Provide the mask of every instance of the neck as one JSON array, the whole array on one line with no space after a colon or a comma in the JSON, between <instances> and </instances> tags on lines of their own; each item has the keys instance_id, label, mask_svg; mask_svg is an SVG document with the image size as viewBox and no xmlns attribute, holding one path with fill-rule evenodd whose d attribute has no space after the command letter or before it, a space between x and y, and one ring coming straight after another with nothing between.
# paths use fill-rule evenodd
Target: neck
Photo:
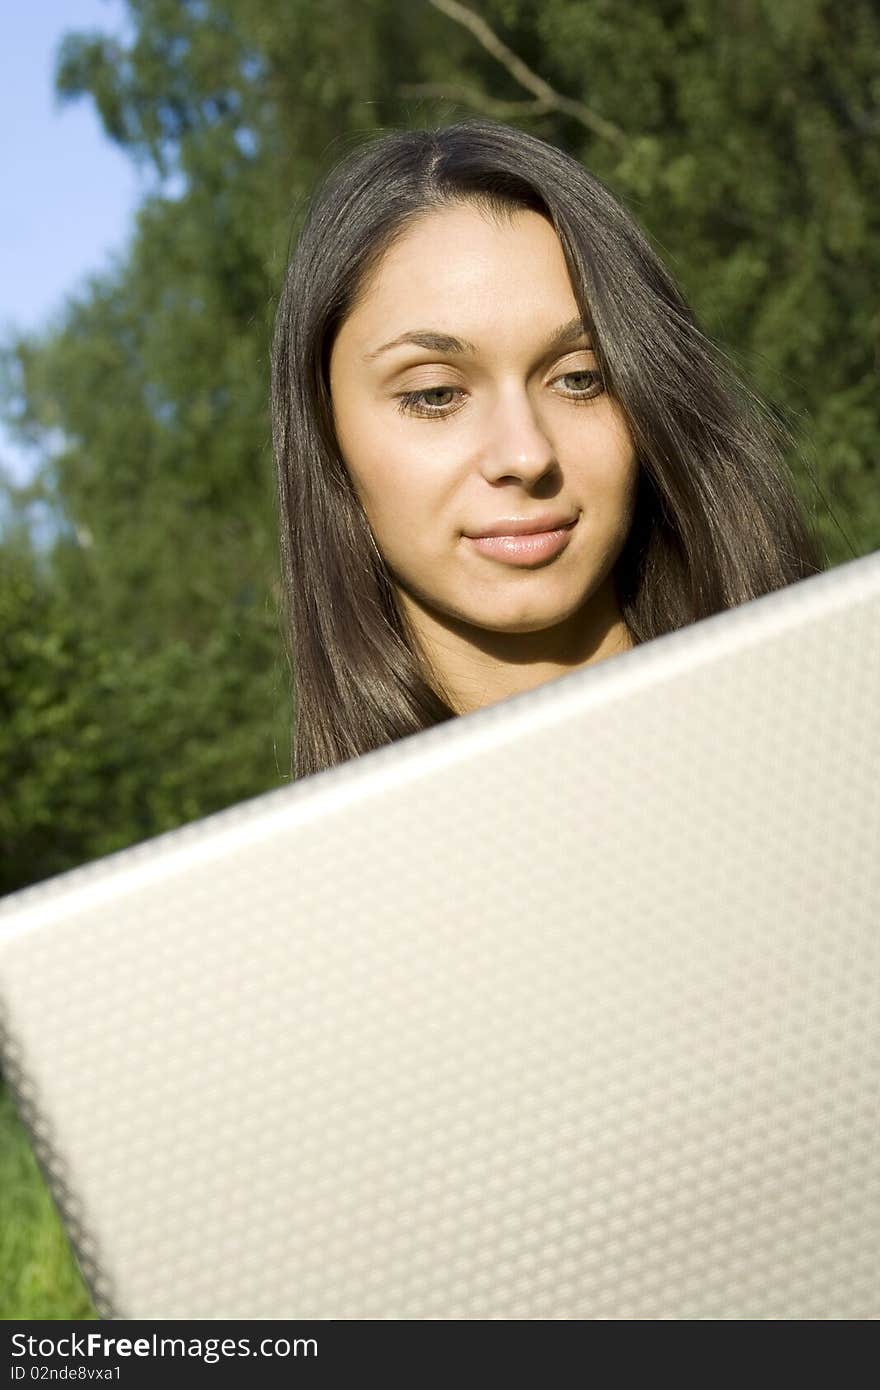
<instances>
[{"instance_id":1,"label":"neck","mask_svg":"<svg viewBox=\"0 0 880 1390\"><path fill-rule=\"evenodd\" d=\"M515 633L478 628L454 616L424 607L410 592L398 591L402 611L428 668L429 678L458 715L475 711L632 648L634 644L619 607L610 575L581 608L557 625L534 632Z\"/></svg>"}]
</instances>

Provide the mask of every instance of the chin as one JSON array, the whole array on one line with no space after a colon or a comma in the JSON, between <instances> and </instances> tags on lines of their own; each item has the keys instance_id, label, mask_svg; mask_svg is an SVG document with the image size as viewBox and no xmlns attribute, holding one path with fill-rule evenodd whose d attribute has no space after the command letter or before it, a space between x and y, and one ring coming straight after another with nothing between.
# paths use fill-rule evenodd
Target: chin
<instances>
[{"instance_id":1,"label":"chin","mask_svg":"<svg viewBox=\"0 0 880 1390\"><path fill-rule=\"evenodd\" d=\"M579 602L567 607L545 607L539 611L517 612L506 615L497 609L465 615L465 620L473 626L485 630L511 634L524 634L541 632L557 626L568 619L581 606Z\"/></svg>"}]
</instances>

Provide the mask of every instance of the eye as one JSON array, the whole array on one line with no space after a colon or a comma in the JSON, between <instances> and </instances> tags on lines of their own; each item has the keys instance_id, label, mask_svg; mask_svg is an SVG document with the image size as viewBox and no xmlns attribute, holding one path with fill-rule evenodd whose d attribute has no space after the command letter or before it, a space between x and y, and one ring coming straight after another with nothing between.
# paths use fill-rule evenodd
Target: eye
<instances>
[{"instance_id":1,"label":"eye","mask_svg":"<svg viewBox=\"0 0 880 1390\"><path fill-rule=\"evenodd\" d=\"M439 386L402 393L398 398L398 412L403 415L408 414L426 418L446 418L461 407L461 402L455 403L454 397L462 397L466 394L459 388L448 386ZM563 381L579 378L586 379L586 388L571 390L563 390L562 395L576 404L584 403L595 398L604 390L601 373L594 370L581 370L562 374L554 381ZM431 399L439 397L453 398L445 402Z\"/></svg>"},{"instance_id":2,"label":"eye","mask_svg":"<svg viewBox=\"0 0 880 1390\"><path fill-rule=\"evenodd\" d=\"M563 374L554 380L563 381L574 378L588 378L587 388L573 391L562 391L564 395L577 402L593 399L604 390L601 373L595 370L580 370Z\"/></svg>"},{"instance_id":3,"label":"eye","mask_svg":"<svg viewBox=\"0 0 880 1390\"><path fill-rule=\"evenodd\" d=\"M424 417L445 417L460 407L452 404L424 405L424 398L443 396L454 396L464 394L458 388L450 387L436 387L403 393L399 398L398 410L402 414L408 413Z\"/></svg>"}]
</instances>

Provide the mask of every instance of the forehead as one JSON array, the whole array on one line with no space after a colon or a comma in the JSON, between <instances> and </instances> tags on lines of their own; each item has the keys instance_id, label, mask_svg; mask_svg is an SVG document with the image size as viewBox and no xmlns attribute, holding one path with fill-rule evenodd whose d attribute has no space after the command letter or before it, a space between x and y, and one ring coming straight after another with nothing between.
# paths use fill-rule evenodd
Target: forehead
<instances>
[{"instance_id":1,"label":"forehead","mask_svg":"<svg viewBox=\"0 0 880 1390\"><path fill-rule=\"evenodd\" d=\"M560 240L548 218L524 208L501 220L476 207L457 205L425 214L407 228L384 254L360 293L338 336L361 353L413 327L431 326L481 341L487 332L544 333L578 312Z\"/></svg>"}]
</instances>

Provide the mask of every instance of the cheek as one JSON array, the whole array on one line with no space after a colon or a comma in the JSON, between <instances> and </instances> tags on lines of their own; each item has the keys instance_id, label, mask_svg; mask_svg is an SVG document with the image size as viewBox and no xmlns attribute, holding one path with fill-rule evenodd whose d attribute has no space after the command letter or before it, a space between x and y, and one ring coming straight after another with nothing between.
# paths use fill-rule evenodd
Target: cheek
<instances>
[{"instance_id":1,"label":"cheek","mask_svg":"<svg viewBox=\"0 0 880 1390\"><path fill-rule=\"evenodd\" d=\"M376 446L377 432L374 425L356 413L340 411L334 416L338 447L356 495L371 522L377 509L381 509L384 500L393 488L394 466L386 451Z\"/></svg>"},{"instance_id":2,"label":"cheek","mask_svg":"<svg viewBox=\"0 0 880 1390\"><path fill-rule=\"evenodd\" d=\"M608 418L594 421L585 453L584 480L589 493L589 488L608 506L629 511L634 505L638 485L639 467L632 438L626 427L616 414L609 414Z\"/></svg>"},{"instance_id":3,"label":"cheek","mask_svg":"<svg viewBox=\"0 0 880 1390\"><path fill-rule=\"evenodd\" d=\"M429 483L420 478L410 461L396 459L385 452L372 452L368 455L361 454L347 463L354 488L382 552L393 563L404 562L413 552L430 546L431 536L430 521L437 516L436 500Z\"/></svg>"},{"instance_id":4,"label":"cheek","mask_svg":"<svg viewBox=\"0 0 880 1390\"><path fill-rule=\"evenodd\" d=\"M609 484L614 490L622 508L629 512L634 508L637 494L640 469L635 451L632 447L627 447L621 454L617 461L617 465Z\"/></svg>"},{"instance_id":5,"label":"cheek","mask_svg":"<svg viewBox=\"0 0 880 1390\"><path fill-rule=\"evenodd\" d=\"M381 432L378 428L372 403L362 392L349 387L331 394L335 435L339 451L355 492L368 517L372 517L372 510L387 490L387 476L391 471Z\"/></svg>"},{"instance_id":6,"label":"cheek","mask_svg":"<svg viewBox=\"0 0 880 1390\"><path fill-rule=\"evenodd\" d=\"M637 502L640 469L634 451L628 453L621 461L610 493L609 512L609 522L613 526L616 540L622 543L629 533L635 517Z\"/></svg>"},{"instance_id":7,"label":"cheek","mask_svg":"<svg viewBox=\"0 0 880 1390\"><path fill-rule=\"evenodd\" d=\"M389 532L394 539L399 535L405 543L407 526L435 517L442 502L443 471L429 460L421 458L409 439L396 439L393 429L379 430L374 428L346 438L338 434L342 454L355 491L374 529ZM369 446L364 446L364 439L369 439Z\"/></svg>"},{"instance_id":8,"label":"cheek","mask_svg":"<svg viewBox=\"0 0 880 1390\"><path fill-rule=\"evenodd\" d=\"M369 519L373 521L377 506L387 491L387 486L383 483L381 461L365 454L343 449L343 457L356 494Z\"/></svg>"}]
</instances>

